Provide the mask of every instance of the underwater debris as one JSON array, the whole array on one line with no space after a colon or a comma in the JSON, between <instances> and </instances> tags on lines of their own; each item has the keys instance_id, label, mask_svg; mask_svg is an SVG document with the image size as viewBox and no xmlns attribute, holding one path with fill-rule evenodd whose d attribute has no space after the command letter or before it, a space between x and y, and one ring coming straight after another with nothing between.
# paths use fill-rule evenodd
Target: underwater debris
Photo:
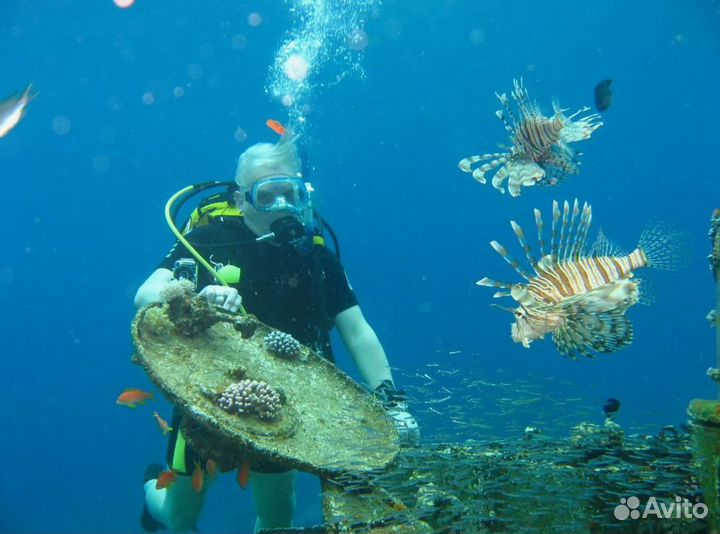
<instances>
[{"instance_id":1,"label":"underwater debris","mask_svg":"<svg viewBox=\"0 0 720 534\"><path fill-rule=\"evenodd\" d=\"M612 79L606 79L597 84L594 89L595 106L598 111L604 112L609 108L612 102L612 92L611 87L612 83Z\"/></svg>"},{"instance_id":2,"label":"underwater debris","mask_svg":"<svg viewBox=\"0 0 720 534\"><path fill-rule=\"evenodd\" d=\"M713 275L717 280L720 276L720 209L715 209L712 215L710 228L708 236L712 244L711 254L707 256L710 263L710 268L713 273Z\"/></svg>"},{"instance_id":3,"label":"underwater debris","mask_svg":"<svg viewBox=\"0 0 720 534\"><path fill-rule=\"evenodd\" d=\"M527 426L524 430L524 439L528 440L533 439L533 437L542 433L540 429L536 427L532 426Z\"/></svg>"},{"instance_id":4,"label":"underwater debris","mask_svg":"<svg viewBox=\"0 0 720 534\"><path fill-rule=\"evenodd\" d=\"M189 280L182 278L184 279L173 279L159 292L160 301L163 302L168 303L176 299L183 298L192 298L195 293L195 284Z\"/></svg>"},{"instance_id":5,"label":"underwater debris","mask_svg":"<svg viewBox=\"0 0 720 534\"><path fill-rule=\"evenodd\" d=\"M716 400L694 399L690 403L688 409L688 414L695 423L720 427L720 401Z\"/></svg>"},{"instance_id":6,"label":"underwater debris","mask_svg":"<svg viewBox=\"0 0 720 534\"><path fill-rule=\"evenodd\" d=\"M519 110L519 117L515 116L510 106L510 100L505 93L497 96L503 107L495 113L510 135L511 145L507 151L466 157L459 162L459 167L463 172L472 173L473 178L481 183L486 183L486 173L494 172L492 186L504 194L504 181L508 181L508 191L512 197L520 196L522 187L528 187L536 184L550 186L559 185L569 174L579 174L579 163L576 153L568 144L590 138L593 132L603 125L598 114L591 114L576 118L580 114L591 109L585 106L568 117L557 102L553 102L553 115L549 117L544 116L535 102L530 99L522 80L514 80L511 95ZM473 164L487 162L473 169Z\"/></svg>"},{"instance_id":7,"label":"underwater debris","mask_svg":"<svg viewBox=\"0 0 720 534\"><path fill-rule=\"evenodd\" d=\"M220 313L219 308L210 305L205 298L196 294L194 284L186 279L172 280L160 293L160 303L150 305L153 306L167 305L167 316L181 334L187 337L193 337L206 330L218 322L232 320L230 314Z\"/></svg>"},{"instance_id":8,"label":"underwater debris","mask_svg":"<svg viewBox=\"0 0 720 534\"><path fill-rule=\"evenodd\" d=\"M710 527L709 532L717 532L720 528L720 472L720 405L719 400L694 399L689 403L688 414L691 419L690 426L692 441L693 458L699 480L699 484L704 496L703 501L708 509L707 521ZM717 381L717 369L709 369L707 375Z\"/></svg>"},{"instance_id":9,"label":"underwater debris","mask_svg":"<svg viewBox=\"0 0 720 534\"><path fill-rule=\"evenodd\" d=\"M493 248L527 283L515 283L503 282L485 277L478 281L477 285L502 289L494 297L512 297L519 305L515 308L502 308L515 316L511 329L512 340L528 348L532 342L550 333L557 350L564 356L575 358L578 353L591 358L596 353L614 352L630 344L633 338L633 327L624 313L640 299L640 283L632 280L635 270L647 267L670 270L681 267L686 235L657 224L649 225L642 233L637 248L629 254L624 254L601 233L589 251L585 250L592 218L592 207L585 202L581 210L576 199L572 207L566 200L561 211L557 202L553 201L553 208L550 251L546 251L543 234L544 226L540 210L534 210L540 248L540 260L534 257L523 230L515 221L511 221L512 228L533 272L526 271L497 240L490 243Z\"/></svg>"},{"instance_id":10,"label":"underwater debris","mask_svg":"<svg viewBox=\"0 0 720 534\"><path fill-rule=\"evenodd\" d=\"M716 382L720 383L720 369L716 368L709 368L706 373L708 377L709 377Z\"/></svg>"},{"instance_id":11,"label":"underwater debris","mask_svg":"<svg viewBox=\"0 0 720 534\"><path fill-rule=\"evenodd\" d=\"M363 388L335 366L306 347L301 347L304 360L280 358L268 349L264 338L274 330L251 316L238 316L208 307L206 299L186 292L167 302L147 306L138 311L131 328L136 349L133 361L143 366L152 382L183 414L181 429L189 444L204 458L213 458L221 472L238 469L247 461L257 465L270 461L319 475L330 475L346 471L361 472L386 466L399 451L397 430L381 405ZM259 385L246 388L257 394L262 382L272 385L277 397L265 388L267 406L253 408L259 417L240 417L217 403L230 384L245 381ZM242 395L226 399L236 408L253 399ZM278 398L283 406L276 411Z\"/></svg>"}]
</instances>

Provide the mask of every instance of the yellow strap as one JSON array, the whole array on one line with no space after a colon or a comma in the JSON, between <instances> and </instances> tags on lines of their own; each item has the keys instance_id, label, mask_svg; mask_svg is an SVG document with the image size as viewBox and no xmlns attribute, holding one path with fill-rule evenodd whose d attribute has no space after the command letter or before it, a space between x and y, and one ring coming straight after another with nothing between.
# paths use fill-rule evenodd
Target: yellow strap
<instances>
[{"instance_id":1,"label":"yellow strap","mask_svg":"<svg viewBox=\"0 0 720 534\"><path fill-rule=\"evenodd\" d=\"M213 219L225 216L236 217L242 217L244 213L236 207L232 205L226 200L210 203L195 209L191 214L189 219L182 233L184 235L194 228L206 224Z\"/></svg>"}]
</instances>

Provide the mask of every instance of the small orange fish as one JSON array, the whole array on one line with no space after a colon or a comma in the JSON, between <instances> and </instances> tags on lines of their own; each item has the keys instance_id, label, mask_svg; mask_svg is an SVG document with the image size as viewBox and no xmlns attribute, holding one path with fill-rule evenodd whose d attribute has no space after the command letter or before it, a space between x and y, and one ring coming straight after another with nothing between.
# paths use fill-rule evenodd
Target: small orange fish
<instances>
[{"instance_id":1,"label":"small orange fish","mask_svg":"<svg viewBox=\"0 0 720 534\"><path fill-rule=\"evenodd\" d=\"M209 458L206 462L206 470L207 474L212 478L210 479L215 479L217 476L217 466L216 462L212 459Z\"/></svg>"},{"instance_id":2,"label":"small orange fish","mask_svg":"<svg viewBox=\"0 0 720 534\"><path fill-rule=\"evenodd\" d=\"M242 466L238 471L237 480L241 488L245 489L249 483L250 477L250 465L248 461L244 459Z\"/></svg>"},{"instance_id":3,"label":"small orange fish","mask_svg":"<svg viewBox=\"0 0 720 534\"><path fill-rule=\"evenodd\" d=\"M130 408L134 408L140 404L144 404L148 400L153 400L153 394L137 389L128 389L130 388L124 390L122 394L116 399L116 404L127 406Z\"/></svg>"},{"instance_id":4,"label":"small orange fish","mask_svg":"<svg viewBox=\"0 0 720 534\"><path fill-rule=\"evenodd\" d=\"M287 130L279 121L272 119L266 120L266 125L280 136L284 136L287 132Z\"/></svg>"},{"instance_id":5,"label":"small orange fish","mask_svg":"<svg viewBox=\"0 0 720 534\"><path fill-rule=\"evenodd\" d=\"M164 436L173 431L174 429L170 427L166 420L165 420L154 410L153 416L162 432L163 436Z\"/></svg>"},{"instance_id":6,"label":"small orange fish","mask_svg":"<svg viewBox=\"0 0 720 534\"><path fill-rule=\"evenodd\" d=\"M196 493L200 493L202 491L204 483L204 473L202 468L196 459L194 462L194 469L192 475L191 481L193 489Z\"/></svg>"},{"instance_id":7,"label":"small orange fish","mask_svg":"<svg viewBox=\"0 0 720 534\"><path fill-rule=\"evenodd\" d=\"M176 473L173 469L168 471L164 471L160 473L157 479L156 485L156 489L170 488L174 484L176 480Z\"/></svg>"},{"instance_id":8,"label":"small orange fish","mask_svg":"<svg viewBox=\"0 0 720 534\"><path fill-rule=\"evenodd\" d=\"M404 511L408 509L406 505L401 501L393 497L388 497L384 499L385 504L386 504L392 508L397 511Z\"/></svg>"}]
</instances>

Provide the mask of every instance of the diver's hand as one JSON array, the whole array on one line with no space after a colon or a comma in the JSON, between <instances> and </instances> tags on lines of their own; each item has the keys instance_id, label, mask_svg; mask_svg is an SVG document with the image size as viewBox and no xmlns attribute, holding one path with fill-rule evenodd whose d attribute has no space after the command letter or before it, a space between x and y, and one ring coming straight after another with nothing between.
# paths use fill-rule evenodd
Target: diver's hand
<instances>
[{"instance_id":1,"label":"diver's hand","mask_svg":"<svg viewBox=\"0 0 720 534\"><path fill-rule=\"evenodd\" d=\"M373 394L383 405L389 417L393 420L399 435L399 441L401 446L410 447L415 447L419 445L420 439L419 425L413 416L409 413L407 405L405 401L406 397L404 391L398 391L390 380L385 380L374 390Z\"/></svg>"},{"instance_id":2,"label":"diver's hand","mask_svg":"<svg viewBox=\"0 0 720 534\"><path fill-rule=\"evenodd\" d=\"M210 285L205 287L200 291L199 295L205 297L209 304L218 306L227 311L234 313L240 309L242 302L242 298L236 289L229 287L217 285Z\"/></svg>"},{"instance_id":3,"label":"diver's hand","mask_svg":"<svg viewBox=\"0 0 720 534\"><path fill-rule=\"evenodd\" d=\"M418 424L414 417L406 409L404 410L399 407L386 410L393 421L399 434L399 442L401 446L408 447L415 447L419 446L420 440L420 433Z\"/></svg>"}]
</instances>

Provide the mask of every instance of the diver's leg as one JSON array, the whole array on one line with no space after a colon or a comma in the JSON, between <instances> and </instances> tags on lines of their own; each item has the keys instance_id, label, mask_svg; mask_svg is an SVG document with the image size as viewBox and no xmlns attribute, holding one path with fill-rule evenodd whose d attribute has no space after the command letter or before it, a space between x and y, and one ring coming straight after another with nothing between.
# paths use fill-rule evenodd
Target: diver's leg
<instances>
[{"instance_id":1,"label":"diver's leg","mask_svg":"<svg viewBox=\"0 0 720 534\"><path fill-rule=\"evenodd\" d=\"M172 430L168 440L167 457L168 469L172 468L176 473L175 483L166 488L156 489L157 475L144 483L145 507L152 517L173 532L189 531L194 529L203 507L206 492L210 482L209 478L205 477L201 492L196 492L192 486L192 480L189 474L196 462L204 466L203 460L188 445L183 434L180 430L182 419L182 412L175 407L171 424Z\"/></svg>"},{"instance_id":2,"label":"diver's leg","mask_svg":"<svg viewBox=\"0 0 720 534\"><path fill-rule=\"evenodd\" d=\"M291 527L295 504L294 486L295 472L291 471L279 473L260 473L252 471L250 476L257 515L255 526L255 532L262 528L276 528Z\"/></svg>"},{"instance_id":3,"label":"diver's leg","mask_svg":"<svg viewBox=\"0 0 720 534\"><path fill-rule=\"evenodd\" d=\"M176 480L170 488L156 489L156 479L151 479L144 484L146 506L154 518L164 524L170 530L174 532L190 531L194 529L201 513L207 488L207 481L202 490L197 492L193 489L190 476L184 475L177 475Z\"/></svg>"}]
</instances>

